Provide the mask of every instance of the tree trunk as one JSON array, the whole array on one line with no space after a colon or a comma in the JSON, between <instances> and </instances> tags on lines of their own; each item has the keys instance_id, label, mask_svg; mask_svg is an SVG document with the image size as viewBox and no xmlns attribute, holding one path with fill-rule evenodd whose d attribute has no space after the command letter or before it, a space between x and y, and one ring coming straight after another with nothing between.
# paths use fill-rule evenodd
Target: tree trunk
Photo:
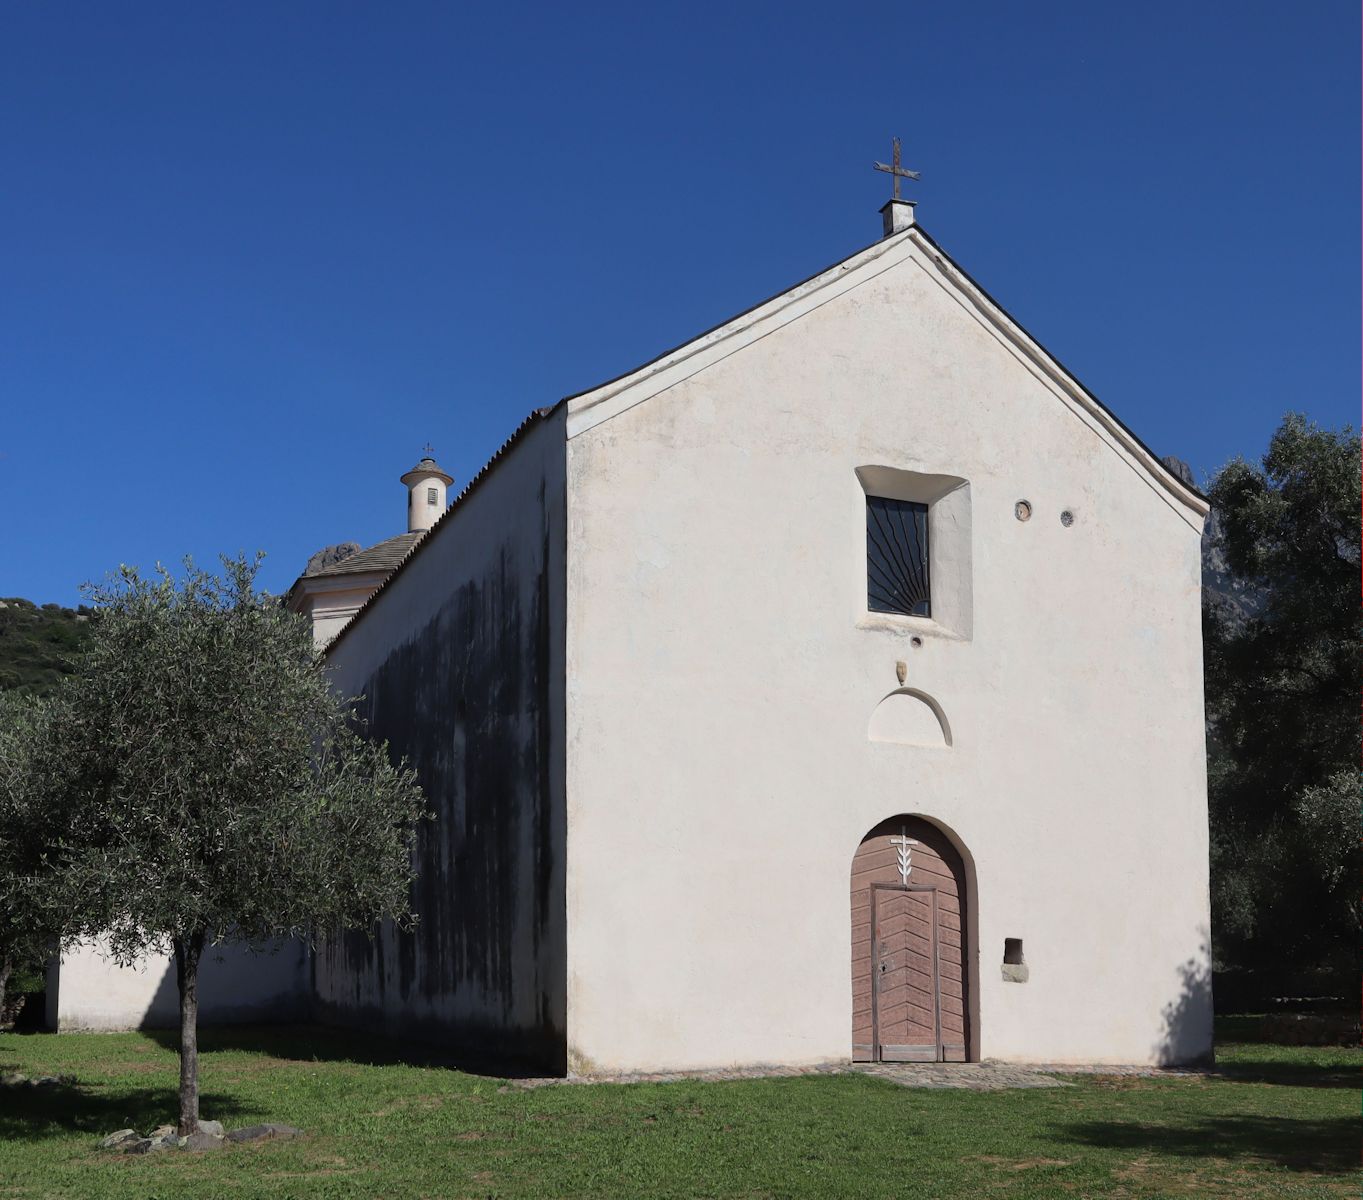
<instances>
[{"instance_id":1,"label":"tree trunk","mask_svg":"<svg viewBox=\"0 0 1363 1200\"><path fill-rule=\"evenodd\" d=\"M7 1019L6 1000L6 992L8 980L11 976L13 964L9 958L0 959L0 1024Z\"/></svg>"},{"instance_id":2,"label":"tree trunk","mask_svg":"<svg viewBox=\"0 0 1363 1200\"><path fill-rule=\"evenodd\" d=\"M176 937L173 942L180 1002L180 1066L178 1135L187 1136L198 1131L199 1113L198 1051L197 1042L197 974L205 939L204 931L198 930L184 937Z\"/></svg>"}]
</instances>

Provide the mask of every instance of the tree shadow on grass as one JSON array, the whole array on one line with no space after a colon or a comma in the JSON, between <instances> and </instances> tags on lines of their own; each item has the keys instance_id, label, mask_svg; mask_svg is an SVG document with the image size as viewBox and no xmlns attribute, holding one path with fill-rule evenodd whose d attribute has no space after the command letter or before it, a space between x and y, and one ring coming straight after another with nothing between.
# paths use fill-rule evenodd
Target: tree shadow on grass
<instances>
[{"instance_id":1,"label":"tree shadow on grass","mask_svg":"<svg viewBox=\"0 0 1363 1200\"><path fill-rule=\"evenodd\" d=\"M328 1026L300 1024L296 1025L234 1025L200 1029L198 1037L200 1052L238 1051L263 1054L285 1060L353 1063L376 1066L401 1065L420 1067L439 1067L500 1079L543 1077L553 1073L533 1063L508 1061L505 1057L479 1052L475 1049L459 1049ZM143 1034L172 1052L178 1048L178 1033L173 1030L144 1030Z\"/></svg>"},{"instance_id":2,"label":"tree shadow on grass","mask_svg":"<svg viewBox=\"0 0 1363 1200\"><path fill-rule=\"evenodd\" d=\"M143 1133L162 1124L174 1124L178 1110L177 1091L171 1087L126 1088L116 1084L45 1087L7 1087L0 1089L0 1142L19 1141L35 1142L76 1132L98 1138L119 1129L131 1127ZM201 1110L205 1117L226 1121L242 1112L241 1106L228 1095L212 1092L201 1095Z\"/></svg>"},{"instance_id":3,"label":"tree shadow on grass","mask_svg":"<svg viewBox=\"0 0 1363 1200\"><path fill-rule=\"evenodd\" d=\"M1211 1074L1231 1082L1268 1084L1315 1089L1344 1088L1358 1090L1363 1087L1363 1073L1357 1066L1351 1067L1340 1064L1325 1065L1286 1061L1258 1060L1235 1060L1217 1066Z\"/></svg>"},{"instance_id":4,"label":"tree shadow on grass","mask_svg":"<svg viewBox=\"0 0 1363 1200\"><path fill-rule=\"evenodd\" d=\"M1098 1148L1140 1151L1185 1158L1239 1160L1271 1163L1294 1170L1323 1174L1344 1174L1359 1170L1358 1121L1352 1117L1305 1119L1251 1116L1206 1117L1177 1126L1108 1122L1075 1123L1058 1131L1067 1141Z\"/></svg>"}]
</instances>

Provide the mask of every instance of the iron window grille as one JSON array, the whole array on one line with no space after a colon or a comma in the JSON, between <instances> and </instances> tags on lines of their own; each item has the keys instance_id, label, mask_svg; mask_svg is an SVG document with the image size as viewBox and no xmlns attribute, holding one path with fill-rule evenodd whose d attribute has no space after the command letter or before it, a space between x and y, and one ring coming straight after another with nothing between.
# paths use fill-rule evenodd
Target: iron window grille
<instances>
[{"instance_id":1,"label":"iron window grille","mask_svg":"<svg viewBox=\"0 0 1363 1200\"><path fill-rule=\"evenodd\" d=\"M928 543L928 508L927 504L868 495L866 501L868 610L875 612L927 617L931 616Z\"/></svg>"}]
</instances>

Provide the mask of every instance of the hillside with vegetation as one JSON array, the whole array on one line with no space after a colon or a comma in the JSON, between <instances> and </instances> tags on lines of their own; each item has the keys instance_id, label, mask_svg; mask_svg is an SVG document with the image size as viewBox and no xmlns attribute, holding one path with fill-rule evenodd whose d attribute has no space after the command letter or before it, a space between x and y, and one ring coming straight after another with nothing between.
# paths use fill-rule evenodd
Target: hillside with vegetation
<instances>
[{"instance_id":1,"label":"hillside with vegetation","mask_svg":"<svg viewBox=\"0 0 1363 1200\"><path fill-rule=\"evenodd\" d=\"M49 694L57 687L63 677L71 673L85 642L93 610L83 605L73 610L56 604L37 605L26 599L9 597L0 599L0 690L17 690L37 695Z\"/></svg>"}]
</instances>

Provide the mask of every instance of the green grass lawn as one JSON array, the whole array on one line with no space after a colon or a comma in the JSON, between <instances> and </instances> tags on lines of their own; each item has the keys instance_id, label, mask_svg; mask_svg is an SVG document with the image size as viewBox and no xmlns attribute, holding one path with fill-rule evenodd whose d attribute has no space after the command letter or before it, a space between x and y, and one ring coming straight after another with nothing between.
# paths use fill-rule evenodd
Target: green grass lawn
<instances>
[{"instance_id":1,"label":"green grass lawn","mask_svg":"<svg viewBox=\"0 0 1363 1200\"><path fill-rule=\"evenodd\" d=\"M0 1035L0 1070L77 1075L75 1089L0 1090L0 1197L360 1197L739 1196L743 1197L1212 1196L1260 1197L1359 1196L1359 1051L1232 1044L1218 1050L1221 1076L1175 1079L1083 1078L1072 1088L983 1093L905 1089L867 1076L817 1076L736 1082L577 1086L503 1090L503 1080L401 1059L402 1048L373 1039L313 1028L208 1031L202 1033L203 1113L232 1127L259 1121L290 1122L309 1131L303 1140L237 1146L200 1156L176 1151L141 1157L111 1155L95 1148L100 1135L128 1125L143 1131L174 1116L177 1058L166 1035Z\"/></svg>"}]
</instances>

